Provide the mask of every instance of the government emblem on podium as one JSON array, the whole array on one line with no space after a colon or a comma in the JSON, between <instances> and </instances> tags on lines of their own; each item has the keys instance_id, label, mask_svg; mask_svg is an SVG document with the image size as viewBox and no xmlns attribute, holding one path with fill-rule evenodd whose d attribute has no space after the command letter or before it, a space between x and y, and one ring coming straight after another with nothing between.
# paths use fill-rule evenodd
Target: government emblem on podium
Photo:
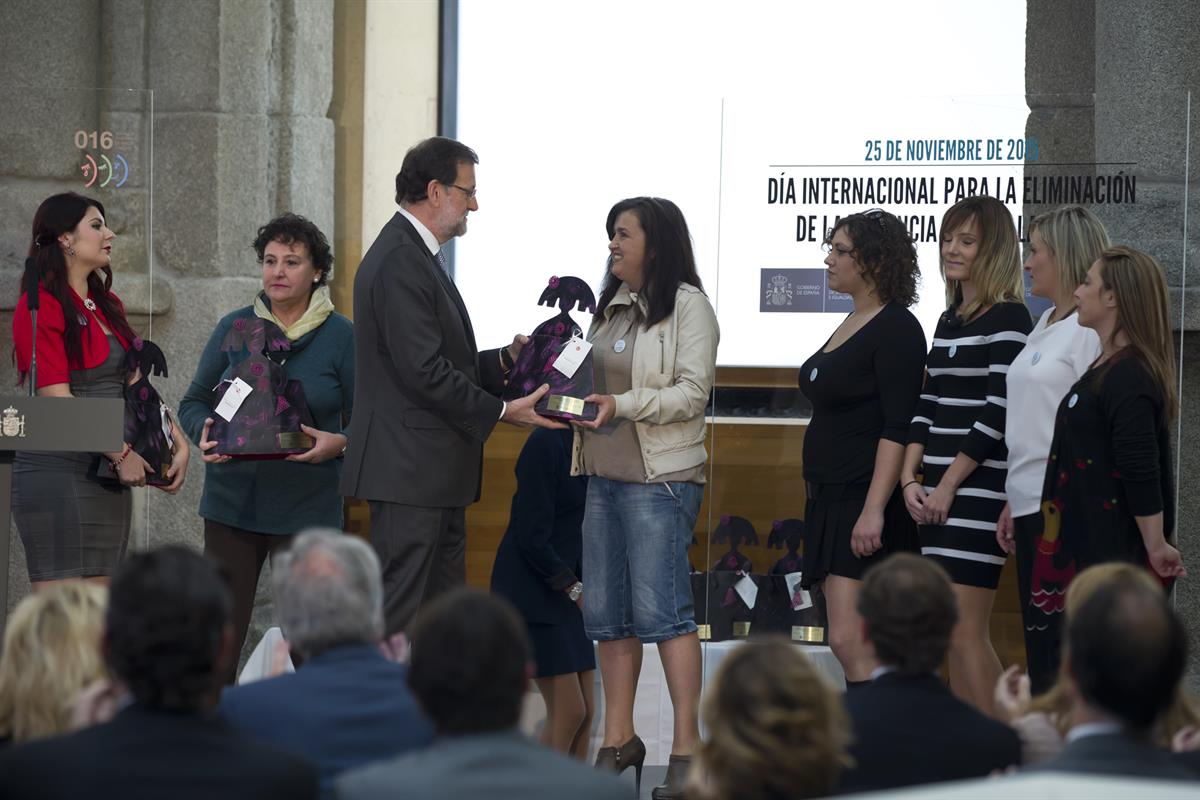
<instances>
[{"instance_id":1,"label":"government emblem on podium","mask_svg":"<svg viewBox=\"0 0 1200 800\"><path fill-rule=\"evenodd\" d=\"M10 406L4 410L1 418L0 416L0 433L5 437L25 437L25 417L23 414L18 416L19 412L15 407Z\"/></svg>"}]
</instances>

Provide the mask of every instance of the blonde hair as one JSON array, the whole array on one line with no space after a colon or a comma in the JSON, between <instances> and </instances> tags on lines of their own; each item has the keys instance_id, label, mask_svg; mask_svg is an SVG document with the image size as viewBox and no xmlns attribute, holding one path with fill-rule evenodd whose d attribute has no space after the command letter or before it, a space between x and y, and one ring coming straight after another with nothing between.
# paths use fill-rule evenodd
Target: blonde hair
<instances>
[{"instance_id":1,"label":"blonde hair","mask_svg":"<svg viewBox=\"0 0 1200 800\"><path fill-rule=\"evenodd\" d=\"M1099 257L1101 279L1104 288L1112 290L1116 298L1117 324L1112 333L1114 339L1119 332L1124 332L1132 348L1141 358L1163 395L1164 418L1169 421L1174 419L1178 409L1174 349L1167 290L1163 268L1152 256L1126 246L1114 246L1103 251Z\"/></svg>"},{"instance_id":2,"label":"blonde hair","mask_svg":"<svg viewBox=\"0 0 1200 800\"><path fill-rule=\"evenodd\" d=\"M846 751L850 740L849 727L840 698L796 647L782 637L767 637L739 646L723 661L702 709L709 736L700 746L697 755L702 793L711 798L803 798L824 796L831 792L842 770L852 762Z\"/></svg>"},{"instance_id":3,"label":"blonde hair","mask_svg":"<svg viewBox=\"0 0 1200 800\"><path fill-rule=\"evenodd\" d=\"M101 585L80 581L55 583L22 600L9 619L0 660L0 735L9 735L16 743L63 733L69 730L70 706L79 690L106 674L100 647L108 590Z\"/></svg>"},{"instance_id":4,"label":"blonde hair","mask_svg":"<svg viewBox=\"0 0 1200 800\"><path fill-rule=\"evenodd\" d=\"M939 241L939 268L945 284L947 305L952 308L957 307L957 315L964 321L971 319L979 310L998 302L1024 302L1024 286L1021 267L1020 247L1011 214L998 199L988 196L974 196L963 199L948 209L942 218L941 233L942 241L972 221L976 224L979 236L977 256L971 268L970 280L975 290L975 297L964 306L960 281L947 279Z\"/></svg>"},{"instance_id":5,"label":"blonde hair","mask_svg":"<svg viewBox=\"0 0 1200 800\"><path fill-rule=\"evenodd\" d=\"M1109 562L1088 567L1078 574L1069 585L1065 598L1064 623L1090 598L1102 587L1113 583L1140 584L1162 591L1162 584L1144 567L1126 562ZM1171 705L1157 722L1153 730L1157 744L1169 749L1173 735L1182 727L1200 725L1200 711L1192 694L1181 684ZM1046 692L1033 699L1029 710L1047 714L1061 734L1065 735L1072 725L1070 717L1070 701L1062 687L1066 668L1065 661L1060 666L1058 681Z\"/></svg>"},{"instance_id":6,"label":"blonde hair","mask_svg":"<svg viewBox=\"0 0 1200 800\"><path fill-rule=\"evenodd\" d=\"M1089 268L1111 244L1105 226L1094 213L1082 206L1072 205L1062 207L1037 215L1032 219L1029 229L1030 237L1036 230L1045 243L1056 265L1060 292L1071 300L1074 309L1073 291L1083 282Z\"/></svg>"}]
</instances>

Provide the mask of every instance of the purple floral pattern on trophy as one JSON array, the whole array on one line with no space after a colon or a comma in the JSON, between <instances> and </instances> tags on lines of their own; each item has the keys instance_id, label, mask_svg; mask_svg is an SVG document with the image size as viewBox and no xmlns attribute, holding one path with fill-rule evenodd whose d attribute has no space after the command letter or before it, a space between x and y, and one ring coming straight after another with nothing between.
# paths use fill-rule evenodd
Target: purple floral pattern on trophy
<instances>
[{"instance_id":1,"label":"purple floral pattern on trophy","mask_svg":"<svg viewBox=\"0 0 1200 800\"><path fill-rule=\"evenodd\" d=\"M302 433L301 425L315 426L300 381L289 379L283 365L272 358L270 354L285 352L292 348L285 334L273 323L257 318L237 318L222 343L222 350L236 353L246 349L250 355L237 364L215 392L215 406L219 404L233 381L239 378L253 388L228 423L214 412L209 438L219 443L215 452L240 458L259 459L276 459L307 451L308 447L283 447L280 442L280 434Z\"/></svg>"},{"instance_id":2,"label":"purple floral pattern on trophy","mask_svg":"<svg viewBox=\"0 0 1200 800\"><path fill-rule=\"evenodd\" d=\"M594 313L596 306L595 296L588 284L575 276L552 276L538 301L539 305L558 306L560 313L538 325L529 337L530 341L522 350L510 374L503 396L508 401L528 395L544 383L550 385L550 392L538 402L536 409L541 415L566 419L595 419L596 411L594 404L587 404L582 414L549 410L548 399L550 394L581 398L593 393L594 379L591 352L587 356L570 379L554 368L554 362L572 336L583 337L583 330L569 314L572 309Z\"/></svg>"}]
</instances>

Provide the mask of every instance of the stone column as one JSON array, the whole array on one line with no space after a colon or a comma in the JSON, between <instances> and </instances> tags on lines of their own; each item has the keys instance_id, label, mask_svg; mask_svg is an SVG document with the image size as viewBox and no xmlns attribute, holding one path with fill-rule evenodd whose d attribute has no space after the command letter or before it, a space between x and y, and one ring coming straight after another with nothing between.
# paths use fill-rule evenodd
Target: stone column
<instances>
[{"instance_id":1,"label":"stone column","mask_svg":"<svg viewBox=\"0 0 1200 800\"><path fill-rule=\"evenodd\" d=\"M1200 287L1196 244L1198 200L1195 168L1187 175L1185 165L1188 91L1194 94L1191 115L1192 157L1196 157L1200 119L1200 60L1195 55L1194 32L1200 28L1200 6L1189 0L1150 0L1134 4L1119 0L1029 0L1026 69L1031 110L1030 129L1055 130L1057 123L1046 125L1046 108L1038 99L1044 93L1064 92L1067 99L1079 92L1079 103L1060 102L1055 111L1062 124L1055 136L1075 161L1132 162L1129 166L1098 168L1106 174L1121 168L1138 179L1136 204L1095 206L1114 240L1152 253L1164 266L1171 291L1174 322L1183 353L1182 428L1175 445L1180 456L1178 542L1194 574L1200 566L1200 496L1196 477L1200 472L1200 430L1196 425L1200 403L1200 304L1194 288ZM1193 642L1200 641L1200 585L1190 578L1179 582L1174 599ZM1189 678L1194 688L1200 688L1200 654L1193 649ZM1188 238L1183 228L1185 186L1191 182ZM1086 94L1090 86L1095 98L1089 120ZM1184 292L1185 251L1188 273Z\"/></svg>"}]
</instances>

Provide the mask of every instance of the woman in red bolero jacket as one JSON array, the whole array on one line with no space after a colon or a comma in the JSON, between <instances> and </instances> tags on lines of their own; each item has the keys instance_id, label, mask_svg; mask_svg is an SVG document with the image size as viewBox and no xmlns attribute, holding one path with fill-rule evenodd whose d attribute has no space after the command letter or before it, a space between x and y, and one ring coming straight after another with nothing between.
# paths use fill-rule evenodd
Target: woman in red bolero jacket
<instances>
[{"instance_id":1,"label":"woman in red bolero jacket","mask_svg":"<svg viewBox=\"0 0 1200 800\"><path fill-rule=\"evenodd\" d=\"M38 266L40 307L37 318L37 395L53 397L123 397L125 384L137 379L124 368L125 353L137 337L127 321L122 303L112 291L110 260L115 233L107 226L102 203L71 192L47 197L35 213L29 254ZM48 581L75 578L108 579L122 556L128 539L131 509L130 486L145 486L147 463L126 443L121 451L100 454L84 453L19 452L13 461L13 513L25 549L30 578L35 590ZM13 318L14 349L21 383L28 379L34 333L24 285ZM172 481L164 490L176 492L185 478L188 452L186 438L176 429L174 456L168 474ZM103 483L95 478L102 459L109 461L120 481Z\"/></svg>"}]
</instances>

